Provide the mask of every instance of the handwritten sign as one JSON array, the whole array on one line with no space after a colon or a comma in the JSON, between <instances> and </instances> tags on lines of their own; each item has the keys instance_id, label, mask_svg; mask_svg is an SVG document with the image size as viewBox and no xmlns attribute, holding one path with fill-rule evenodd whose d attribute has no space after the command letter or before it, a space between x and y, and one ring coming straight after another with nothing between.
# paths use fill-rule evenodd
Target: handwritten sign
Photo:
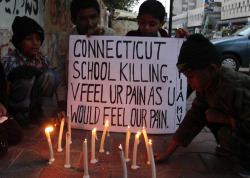
<instances>
[{"instance_id":1,"label":"handwritten sign","mask_svg":"<svg viewBox=\"0 0 250 178\"><path fill-rule=\"evenodd\" d=\"M122 37L94 36L90 38L83 36L70 36L69 62L68 97L68 114L71 118L72 128L92 130L94 127L98 130L103 130L106 120L109 121L110 131L119 132L125 132L128 125L133 133L141 130L144 125L148 133L161 134L172 133L177 129L185 114L186 102L186 95L187 83L185 77L179 73L176 66L179 51L184 39L160 38Z\"/></svg>"}]
</instances>

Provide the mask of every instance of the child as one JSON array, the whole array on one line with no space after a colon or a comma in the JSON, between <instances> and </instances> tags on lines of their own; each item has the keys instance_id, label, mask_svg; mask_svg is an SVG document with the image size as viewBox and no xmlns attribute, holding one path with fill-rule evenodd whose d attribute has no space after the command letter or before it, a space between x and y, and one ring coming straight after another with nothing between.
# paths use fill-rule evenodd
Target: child
<instances>
[{"instance_id":1,"label":"child","mask_svg":"<svg viewBox=\"0 0 250 178\"><path fill-rule=\"evenodd\" d=\"M45 107L51 104L52 98L55 91L61 80L59 75L55 71L49 70L49 59L39 51L40 48L44 40L44 32L41 26L37 22L30 18L25 16L21 17L17 16L14 20L12 26L13 35L12 38L12 42L15 48L11 53L1 59L1 62L4 67L4 70L7 82L7 92L9 99L8 103L10 111L21 126L28 127L32 122L37 121L38 123L42 123L47 120L44 115L44 111Z\"/></svg>"},{"instance_id":2,"label":"child","mask_svg":"<svg viewBox=\"0 0 250 178\"><path fill-rule=\"evenodd\" d=\"M187 81L194 90L196 90L196 97L192 103L192 107L187 113L178 129L173 136L172 142L164 154L156 154L156 161L168 160L179 146L188 146L195 136L206 126L210 129L219 145L216 148L217 153L223 155L231 155L235 156L238 164L234 169L241 175L246 175L250 176L250 153L249 155L250 146L250 77L244 74L236 72L226 68L222 68L221 65L220 54L211 42L200 34L195 34L189 36L186 42L183 43L178 60L177 66L180 72L181 72L187 77Z\"/></svg>"},{"instance_id":3,"label":"child","mask_svg":"<svg viewBox=\"0 0 250 178\"><path fill-rule=\"evenodd\" d=\"M137 19L138 27L139 25L138 30L134 31L130 31L125 35L128 36L137 36L156 37L170 37L167 32L167 31L162 28L165 23L165 19L164 21L165 15L165 9L161 2L160 2L156 0L146 0L140 5Z\"/></svg>"},{"instance_id":4,"label":"child","mask_svg":"<svg viewBox=\"0 0 250 178\"><path fill-rule=\"evenodd\" d=\"M7 101L6 86L4 72L2 66L0 62L0 158L4 156L7 153L8 149L8 145L15 145L21 142L23 138L23 133L22 129L12 117L7 118L7 120L6 121L6 116L8 115L6 107L7 105Z\"/></svg>"},{"instance_id":5,"label":"child","mask_svg":"<svg viewBox=\"0 0 250 178\"><path fill-rule=\"evenodd\" d=\"M62 81L57 91L57 96L58 104L60 112L59 111L57 115L58 119L65 117L66 108L67 104L67 89L68 67L68 62L69 40L69 35L87 35L88 37L92 35L99 35L112 36L115 34L113 29L107 27L101 26L99 27L98 25L100 21L100 8L99 3L95 0L73 0L70 7L71 13L71 21L75 26L64 36L60 40L58 45L57 54L57 70L60 74L62 78Z\"/></svg>"},{"instance_id":6,"label":"child","mask_svg":"<svg viewBox=\"0 0 250 178\"><path fill-rule=\"evenodd\" d=\"M166 30L165 31L162 27L164 26L165 22L165 17L166 13L165 12L165 8L162 4L162 3L156 0L146 0L140 5L137 20L139 28L135 31L130 31L125 35L128 36L135 36L156 37L170 37ZM189 35L187 31L183 29L178 29L176 33L177 34L176 38L183 38L188 36Z\"/></svg>"}]
</instances>

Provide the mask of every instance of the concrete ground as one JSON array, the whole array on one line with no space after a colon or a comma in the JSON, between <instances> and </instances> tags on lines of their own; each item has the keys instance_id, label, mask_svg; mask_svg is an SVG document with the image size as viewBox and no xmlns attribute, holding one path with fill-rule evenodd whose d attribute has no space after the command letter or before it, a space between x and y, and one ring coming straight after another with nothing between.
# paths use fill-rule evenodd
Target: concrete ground
<instances>
[{"instance_id":1,"label":"concrete ground","mask_svg":"<svg viewBox=\"0 0 250 178\"><path fill-rule=\"evenodd\" d=\"M49 151L46 137L44 132L44 128L38 127L25 130L25 137L23 141L20 145L10 147L7 155L0 160L0 178L52 178L83 177L84 173L83 166L83 151L82 147L84 139L87 138L88 142L88 159L90 162L91 140L91 131L76 130L72 128L72 141L70 155L70 160L71 168L64 168L65 160L65 136L62 141L63 152L57 152L57 141L59 133L59 125L51 134L53 149L55 160L52 164L48 164L49 156ZM234 178L239 177L233 170L235 163L233 159L229 157L223 157L217 156L215 151L216 143L213 136L209 130L205 128L191 143L187 148L179 148L167 163L156 164L156 175L160 178L177 178L181 177L190 178L196 178L200 177L205 178ZM96 143L96 157L99 161L95 164L89 163L89 176L99 178L118 178L123 177L123 171L120 157L118 147L121 143L125 147L125 133L110 133L110 137L106 137L104 148L105 148L105 153L98 153L102 132L96 132L99 139ZM129 178L150 178L152 174L151 166L146 164L146 149L143 137L142 135L138 146L137 165L141 167L136 170L131 169L132 162L127 162L127 170ZM148 135L153 141L153 149L154 153L159 152L163 152L171 142L172 134L167 135ZM134 136L132 133L130 141L129 158L132 158ZM193 93L187 102L187 108L191 108L191 103L194 97ZM64 129L64 136L67 130ZM105 154L108 150L109 154Z\"/></svg>"}]
</instances>

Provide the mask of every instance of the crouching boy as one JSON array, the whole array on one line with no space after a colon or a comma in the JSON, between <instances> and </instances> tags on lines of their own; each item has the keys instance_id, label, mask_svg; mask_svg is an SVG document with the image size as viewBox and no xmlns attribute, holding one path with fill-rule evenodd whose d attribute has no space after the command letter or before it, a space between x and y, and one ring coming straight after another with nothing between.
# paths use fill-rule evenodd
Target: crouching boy
<instances>
[{"instance_id":1,"label":"crouching boy","mask_svg":"<svg viewBox=\"0 0 250 178\"><path fill-rule=\"evenodd\" d=\"M235 171L242 176L250 176L250 91L250 77L244 74L230 70L221 66L220 54L212 43L206 38L200 34L193 34L188 37L187 41L183 43L178 60L177 67L187 78L188 84L197 92L191 108L187 113L178 129L173 136L172 142L165 152L160 154L156 154L156 161L167 161L179 146L186 147L202 129L206 126L210 129L218 143L216 150L218 154L228 155L232 155L236 158L237 164Z\"/></svg>"}]
</instances>

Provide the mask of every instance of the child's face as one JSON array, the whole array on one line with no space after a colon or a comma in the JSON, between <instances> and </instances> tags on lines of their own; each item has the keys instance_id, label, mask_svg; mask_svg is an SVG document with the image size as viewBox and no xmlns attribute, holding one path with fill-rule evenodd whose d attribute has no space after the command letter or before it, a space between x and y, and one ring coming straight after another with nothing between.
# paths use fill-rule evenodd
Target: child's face
<instances>
[{"instance_id":1,"label":"child's face","mask_svg":"<svg viewBox=\"0 0 250 178\"><path fill-rule=\"evenodd\" d=\"M92 8L88 8L78 11L77 14L76 19L71 18L72 21L74 25L77 25L78 29L83 34L87 34L88 31L97 27L99 22L99 15L96 9Z\"/></svg>"},{"instance_id":2,"label":"child's face","mask_svg":"<svg viewBox=\"0 0 250 178\"><path fill-rule=\"evenodd\" d=\"M22 53L26 56L30 58L34 57L39 51L41 44L42 40L41 42L41 38L38 34L34 33L31 33L24 37L19 45L19 48Z\"/></svg>"},{"instance_id":3,"label":"child's face","mask_svg":"<svg viewBox=\"0 0 250 178\"><path fill-rule=\"evenodd\" d=\"M142 36L155 37L157 36L158 29L162 28L162 26L163 26L165 22L164 21L160 22L161 21L149 14L143 14L139 16L138 16L137 20L139 27L139 31L141 32Z\"/></svg>"},{"instance_id":4,"label":"child's face","mask_svg":"<svg viewBox=\"0 0 250 178\"><path fill-rule=\"evenodd\" d=\"M183 72L184 75L186 76L188 84L195 90L199 92L205 89L206 86L209 80L211 79L212 75L212 74L209 69L209 66L202 69L197 69Z\"/></svg>"}]
</instances>

